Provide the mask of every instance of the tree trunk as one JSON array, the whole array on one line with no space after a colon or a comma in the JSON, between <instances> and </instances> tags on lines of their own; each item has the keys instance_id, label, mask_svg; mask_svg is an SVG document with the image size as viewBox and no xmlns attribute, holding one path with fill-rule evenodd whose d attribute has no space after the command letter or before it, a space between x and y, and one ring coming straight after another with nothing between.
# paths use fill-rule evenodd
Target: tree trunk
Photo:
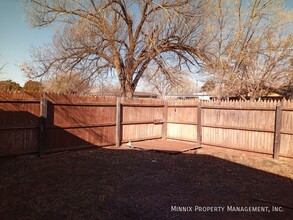
<instances>
[{"instance_id":1,"label":"tree trunk","mask_svg":"<svg viewBox=\"0 0 293 220\"><path fill-rule=\"evenodd\" d=\"M121 97L133 98L134 89L133 88L131 84L132 83L130 83L126 81L124 82L126 83L121 83L120 92Z\"/></svg>"},{"instance_id":2,"label":"tree trunk","mask_svg":"<svg viewBox=\"0 0 293 220\"><path fill-rule=\"evenodd\" d=\"M257 101L258 97L254 92L253 92L250 97L250 101Z\"/></svg>"},{"instance_id":3,"label":"tree trunk","mask_svg":"<svg viewBox=\"0 0 293 220\"><path fill-rule=\"evenodd\" d=\"M132 81L130 76L133 74L126 73L125 70L122 69L120 65L119 64L117 68L116 66L116 69L120 84L120 96L122 97L133 98L134 88L132 85Z\"/></svg>"}]
</instances>

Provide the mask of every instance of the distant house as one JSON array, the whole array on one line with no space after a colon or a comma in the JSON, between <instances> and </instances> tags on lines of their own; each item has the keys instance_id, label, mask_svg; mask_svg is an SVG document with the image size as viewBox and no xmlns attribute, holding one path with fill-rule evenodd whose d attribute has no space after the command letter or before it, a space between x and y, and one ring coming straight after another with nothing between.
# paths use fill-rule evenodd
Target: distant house
<instances>
[{"instance_id":1,"label":"distant house","mask_svg":"<svg viewBox=\"0 0 293 220\"><path fill-rule=\"evenodd\" d=\"M158 95L153 93L145 92L134 92L133 97L136 98L158 98Z\"/></svg>"},{"instance_id":2,"label":"distant house","mask_svg":"<svg viewBox=\"0 0 293 220\"><path fill-rule=\"evenodd\" d=\"M158 95L153 93L145 92L141 92L137 91L139 92L134 92L133 97L134 98L158 98ZM115 92L111 93L103 93L99 95L113 96L120 97L120 95L121 97L120 92Z\"/></svg>"},{"instance_id":3,"label":"distant house","mask_svg":"<svg viewBox=\"0 0 293 220\"><path fill-rule=\"evenodd\" d=\"M272 92L271 92L266 95L267 96L263 96L259 99L264 100L283 100L281 99L285 98L283 93L276 91Z\"/></svg>"},{"instance_id":4,"label":"distant house","mask_svg":"<svg viewBox=\"0 0 293 220\"><path fill-rule=\"evenodd\" d=\"M271 89L271 92L270 92L266 95L261 96L259 99L260 100L275 100L292 99L293 97L293 91L292 89L283 87L284 88L276 89ZM248 94L247 99L251 98L250 97Z\"/></svg>"},{"instance_id":5,"label":"distant house","mask_svg":"<svg viewBox=\"0 0 293 220\"><path fill-rule=\"evenodd\" d=\"M215 99L215 97L204 92L200 93L193 93L193 95L170 95L166 96L166 99L180 99L184 100L191 99L208 100L212 100L214 97Z\"/></svg>"},{"instance_id":6,"label":"distant house","mask_svg":"<svg viewBox=\"0 0 293 220\"><path fill-rule=\"evenodd\" d=\"M270 92L266 95L259 97L258 100L266 100L279 101L285 99L293 99L293 92L289 93L290 92L285 92L280 90L277 90ZM237 96L232 96L225 99L232 100L240 100L241 98ZM245 98L246 100L250 100L250 95L248 94Z\"/></svg>"},{"instance_id":7,"label":"distant house","mask_svg":"<svg viewBox=\"0 0 293 220\"><path fill-rule=\"evenodd\" d=\"M293 88L291 87L285 86L287 87L284 87L277 89L269 87L264 87L263 89L264 91L268 91L266 95L262 95L261 97L257 98L257 100L273 100L271 101L277 100L281 100L286 99L293 100ZM220 92L219 93L217 89L213 89L215 90L209 92L208 94L210 98L210 100L219 100L217 99L226 100L240 100L244 98L246 99L244 100L250 100L251 98L251 93L247 92L243 92L241 97L235 94L236 95L233 95L221 97Z\"/></svg>"}]
</instances>

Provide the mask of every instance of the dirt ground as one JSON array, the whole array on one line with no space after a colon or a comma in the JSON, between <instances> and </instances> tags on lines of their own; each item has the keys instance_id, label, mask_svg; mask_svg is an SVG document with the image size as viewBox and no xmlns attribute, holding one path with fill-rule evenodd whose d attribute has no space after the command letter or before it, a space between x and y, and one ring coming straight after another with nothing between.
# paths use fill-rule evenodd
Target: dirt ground
<instances>
[{"instance_id":1,"label":"dirt ground","mask_svg":"<svg viewBox=\"0 0 293 220\"><path fill-rule=\"evenodd\" d=\"M34 155L30 155L0 159L0 219L165 219L293 219L293 160L287 159L274 160L269 156L260 155L206 146L197 150L191 150L184 153L174 154L143 150L124 146L119 148L102 148L53 154L41 159ZM180 141L169 145L181 145ZM149 144L155 145L155 142L150 142Z\"/></svg>"}]
</instances>

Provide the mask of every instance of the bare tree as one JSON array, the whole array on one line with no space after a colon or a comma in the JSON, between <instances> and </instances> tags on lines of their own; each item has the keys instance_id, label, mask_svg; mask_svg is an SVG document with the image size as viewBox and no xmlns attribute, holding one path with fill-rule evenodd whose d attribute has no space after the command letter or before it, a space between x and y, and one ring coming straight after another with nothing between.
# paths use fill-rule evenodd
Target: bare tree
<instances>
[{"instance_id":1,"label":"bare tree","mask_svg":"<svg viewBox=\"0 0 293 220\"><path fill-rule=\"evenodd\" d=\"M285 84L288 79L290 70L290 58L292 58L293 36L292 32L293 20L292 12L283 8L282 1L276 0L250 0L246 1L238 0L233 1L225 0L218 0L211 2L212 6L210 8L215 10L211 13L209 29L213 34L210 35L211 42L206 50L209 57L203 70L211 74L211 78L215 84L221 96L227 96L234 95L239 96L245 99L248 94L252 100L269 93L272 89L276 89Z\"/></svg>"},{"instance_id":2,"label":"bare tree","mask_svg":"<svg viewBox=\"0 0 293 220\"><path fill-rule=\"evenodd\" d=\"M286 95L287 92L287 96L292 99L293 99L293 58L291 58L290 61L291 65L291 69L288 74L288 79L287 83L283 86L284 87L280 89L283 90ZM293 48L292 49L293 51Z\"/></svg>"},{"instance_id":3,"label":"bare tree","mask_svg":"<svg viewBox=\"0 0 293 220\"><path fill-rule=\"evenodd\" d=\"M53 41L53 45L32 52L34 61L29 66L31 76L40 76L57 71L72 71L87 74L87 78L93 78L99 74L115 73L119 79L121 96L131 97L138 83L148 66L152 63L156 63L164 74L169 74L167 70L174 67L188 68L192 65L198 64L199 60L205 60L203 48L199 47L204 38L200 31L203 27L203 23L206 12L207 1L199 0L160 0L156 1L150 0L99 0L95 1L91 0L86 1L80 0L27 0L25 5L30 23L33 27L41 27L54 23L59 25Z\"/></svg>"},{"instance_id":4,"label":"bare tree","mask_svg":"<svg viewBox=\"0 0 293 220\"><path fill-rule=\"evenodd\" d=\"M94 83L94 87L93 89L95 94L104 95L119 95L120 89L119 82L118 82L112 78L106 77L99 77Z\"/></svg>"},{"instance_id":5,"label":"bare tree","mask_svg":"<svg viewBox=\"0 0 293 220\"><path fill-rule=\"evenodd\" d=\"M180 91L182 93L186 92L189 93L188 89L190 89L189 81L192 81L189 77L190 74L187 73L178 69L168 69L166 74L160 70L161 69L157 66L152 66L152 67L148 69L142 78L142 86L143 86L145 90L154 92L158 94L162 97L163 97L172 93L177 93Z\"/></svg>"},{"instance_id":6,"label":"bare tree","mask_svg":"<svg viewBox=\"0 0 293 220\"><path fill-rule=\"evenodd\" d=\"M91 82L82 79L80 75L75 73L68 72L66 73L61 73L57 74L51 78L46 80L42 83L42 90L46 92L58 93L62 94L66 93L75 94L87 94L91 92L93 88Z\"/></svg>"}]
</instances>

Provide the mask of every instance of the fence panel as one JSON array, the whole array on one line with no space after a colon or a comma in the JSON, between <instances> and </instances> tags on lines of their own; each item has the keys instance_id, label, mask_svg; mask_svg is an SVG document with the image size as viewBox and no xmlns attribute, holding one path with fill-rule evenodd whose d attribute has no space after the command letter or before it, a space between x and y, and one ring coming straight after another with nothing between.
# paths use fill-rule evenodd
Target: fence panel
<instances>
[{"instance_id":1,"label":"fence panel","mask_svg":"<svg viewBox=\"0 0 293 220\"><path fill-rule=\"evenodd\" d=\"M198 107L197 109L198 104L198 100L168 100L168 104L167 125L167 138L170 139L197 142L197 123Z\"/></svg>"},{"instance_id":2,"label":"fence panel","mask_svg":"<svg viewBox=\"0 0 293 220\"><path fill-rule=\"evenodd\" d=\"M204 144L217 146L249 151L256 152L272 154L273 152L273 142L274 138L272 133L260 132L249 131L233 129L226 129L218 128L204 127L203 125L202 132L203 138L202 143Z\"/></svg>"},{"instance_id":3,"label":"fence panel","mask_svg":"<svg viewBox=\"0 0 293 220\"><path fill-rule=\"evenodd\" d=\"M202 127L203 143L207 144L233 148L266 153L272 153L274 137L274 117L275 113L273 108L265 107L258 107L241 106L241 102L232 102L229 107L229 103L225 103L225 106L205 105L202 108Z\"/></svg>"},{"instance_id":4,"label":"fence panel","mask_svg":"<svg viewBox=\"0 0 293 220\"><path fill-rule=\"evenodd\" d=\"M281 134L280 154L281 155L285 156L289 156L293 157L293 102L291 101L285 101L283 102L282 113Z\"/></svg>"},{"instance_id":5,"label":"fence panel","mask_svg":"<svg viewBox=\"0 0 293 220\"><path fill-rule=\"evenodd\" d=\"M7 92L0 92L0 149L0 156L17 155L17 154L36 153L38 150L39 122L40 105L39 101L40 97L39 93L8 92Z\"/></svg>"},{"instance_id":6,"label":"fence panel","mask_svg":"<svg viewBox=\"0 0 293 220\"><path fill-rule=\"evenodd\" d=\"M50 94L46 96L50 102L48 104L48 117L46 137L46 146L47 152L58 151L69 149L75 149L93 146L115 145L116 107L116 99L112 97L79 96L72 95L60 96L54 94Z\"/></svg>"},{"instance_id":7,"label":"fence panel","mask_svg":"<svg viewBox=\"0 0 293 220\"><path fill-rule=\"evenodd\" d=\"M162 139L162 132L164 120L164 103L162 100L140 99L136 99L132 100L128 99L121 99L122 107L122 143L131 141L135 141L155 139Z\"/></svg>"}]
</instances>

